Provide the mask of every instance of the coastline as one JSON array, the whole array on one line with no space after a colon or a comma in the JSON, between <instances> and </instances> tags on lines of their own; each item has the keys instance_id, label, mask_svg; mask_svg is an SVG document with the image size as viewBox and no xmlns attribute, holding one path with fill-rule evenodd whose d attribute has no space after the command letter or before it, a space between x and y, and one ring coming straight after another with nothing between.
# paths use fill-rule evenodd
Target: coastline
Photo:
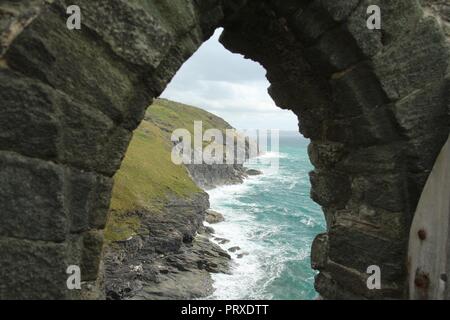
<instances>
[{"instance_id":1,"label":"coastline","mask_svg":"<svg viewBox=\"0 0 450 320\"><path fill-rule=\"evenodd\" d=\"M229 251L222 248L215 239L213 226L209 227L205 220L210 209L209 196L204 190L187 199L174 196L165 204L163 209L156 212L142 210L131 214L140 216L141 225L138 234L123 241L117 241L106 246L104 254L106 298L113 300L160 300L175 299L180 300L206 298L214 293L214 284L212 274L226 274L230 273L232 257ZM219 171L215 170L214 180L210 180L208 185L210 190L220 186L241 184L247 177L244 167L237 169L233 167L224 169ZM191 167L189 171L192 179L198 185L204 187L203 183L192 177L203 177L205 172L211 173L211 168L202 165Z\"/></svg>"}]
</instances>

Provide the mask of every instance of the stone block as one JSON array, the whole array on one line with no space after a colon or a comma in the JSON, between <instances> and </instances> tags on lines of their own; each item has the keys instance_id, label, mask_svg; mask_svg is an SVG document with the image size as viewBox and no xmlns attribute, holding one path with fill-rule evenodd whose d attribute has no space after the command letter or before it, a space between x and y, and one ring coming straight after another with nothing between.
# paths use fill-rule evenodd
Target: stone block
<instances>
[{"instance_id":1,"label":"stone block","mask_svg":"<svg viewBox=\"0 0 450 320\"><path fill-rule=\"evenodd\" d=\"M311 190L311 196L314 201L321 205L326 207L331 206L344 207L350 196L350 185L348 176L332 172L320 171L315 170L310 173L310 179L312 187Z\"/></svg>"},{"instance_id":2,"label":"stone block","mask_svg":"<svg viewBox=\"0 0 450 320\"><path fill-rule=\"evenodd\" d=\"M331 17L336 21L342 21L348 18L352 12L357 6L360 1L358 0L348 0L344 1L328 0L315 0L316 4L317 3L328 12Z\"/></svg>"},{"instance_id":3,"label":"stone block","mask_svg":"<svg viewBox=\"0 0 450 320\"><path fill-rule=\"evenodd\" d=\"M275 8L280 12L280 14L286 17L290 16L296 13L299 9L304 8L306 4L307 4L312 1L310 0L299 1L297 0L270 0L270 1Z\"/></svg>"},{"instance_id":4,"label":"stone block","mask_svg":"<svg viewBox=\"0 0 450 320\"><path fill-rule=\"evenodd\" d=\"M404 171L406 167L405 150L406 147L404 143L394 143L386 145L377 145L364 148L353 149L348 152L336 166L337 169L350 173L371 174L375 173L398 172Z\"/></svg>"},{"instance_id":5,"label":"stone block","mask_svg":"<svg viewBox=\"0 0 450 320\"><path fill-rule=\"evenodd\" d=\"M148 106L141 101L150 101L152 93L140 76L141 71L135 69L124 60L112 53L110 48L97 38L85 27L75 33L67 29L64 15L55 11L53 6L33 21L33 28L28 28L19 35L7 52L6 57L9 66L28 77L38 79L52 87L71 96L73 100L80 104L96 108L117 123L122 123L124 127L134 129L142 118L144 109Z\"/></svg>"},{"instance_id":6,"label":"stone block","mask_svg":"<svg viewBox=\"0 0 450 320\"><path fill-rule=\"evenodd\" d=\"M17 152L34 157L49 158L57 158L59 139L61 129L56 114L57 107L54 103L52 94L37 82L23 77L6 69L0 69L0 97L2 112L0 119L0 148L4 150L8 150Z\"/></svg>"},{"instance_id":7,"label":"stone block","mask_svg":"<svg viewBox=\"0 0 450 320\"><path fill-rule=\"evenodd\" d=\"M305 54L312 65L320 72L326 74L330 74L337 71L344 70L356 64L364 59L354 39L348 31L341 27L338 27L323 34L314 46L307 49Z\"/></svg>"},{"instance_id":8,"label":"stone block","mask_svg":"<svg viewBox=\"0 0 450 320\"><path fill-rule=\"evenodd\" d=\"M450 59L450 52L447 46L446 39L436 21L432 18L427 18L420 21L415 28L412 28L410 33L400 38L374 57L373 62L374 69L388 97L392 100L398 100L412 93L417 90L434 83L441 83L446 75Z\"/></svg>"},{"instance_id":9,"label":"stone block","mask_svg":"<svg viewBox=\"0 0 450 320\"><path fill-rule=\"evenodd\" d=\"M83 15L83 26L95 32L110 48L116 55L134 64L142 66L149 66L153 68L157 67L164 57L173 43L172 35L167 31L161 23L164 17L158 19L158 15L163 15L165 11L158 11L148 7L156 1L135 1L131 2L122 0L100 0L96 1L80 0L76 2L81 8ZM184 10L184 17L188 19L182 23L178 22L178 26L173 24L174 28L190 27L193 23L193 17L192 10ZM173 21L175 15L173 11L179 8L180 1L171 1L170 13ZM62 9L67 8L73 2L62 0L61 5ZM180 16L180 11L176 13Z\"/></svg>"},{"instance_id":10,"label":"stone block","mask_svg":"<svg viewBox=\"0 0 450 320\"><path fill-rule=\"evenodd\" d=\"M68 229L67 212L65 206L64 181L63 168L51 162L23 157L14 153L0 152L0 235L5 236L27 239L52 241L61 242L65 240Z\"/></svg>"},{"instance_id":11,"label":"stone block","mask_svg":"<svg viewBox=\"0 0 450 320\"><path fill-rule=\"evenodd\" d=\"M67 266L79 263L77 261L67 259L68 247L66 243L60 243L58 244L38 241L34 241L0 238L0 280L0 299L64 299L76 293L69 292L66 281L69 275L66 274Z\"/></svg>"},{"instance_id":12,"label":"stone block","mask_svg":"<svg viewBox=\"0 0 450 320\"><path fill-rule=\"evenodd\" d=\"M110 201L112 185L112 179L94 173L84 172L72 168L67 174L68 192L68 196L67 201L71 219L71 227L70 229L72 233L80 233L92 229L102 229L105 227Z\"/></svg>"},{"instance_id":13,"label":"stone block","mask_svg":"<svg viewBox=\"0 0 450 320\"><path fill-rule=\"evenodd\" d=\"M296 35L298 35L307 46L315 42L327 31L331 29L337 25L335 21L331 18L327 11L317 3L313 2L304 9L299 9L290 19L290 23Z\"/></svg>"},{"instance_id":14,"label":"stone block","mask_svg":"<svg viewBox=\"0 0 450 320\"><path fill-rule=\"evenodd\" d=\"M74 102L70 97L39 82L6 70L0 70L0 96L4 110L4 114L0 120L0 147L5 150L14 151L28 156L42 158L65 163L90 171L96 171L112 176L120 166L124 154L131 138L131 132L117 125L103 113L93 108Z\"/></svg>"},{"instance_id":15,"label":"stone block","mask_svg":"<svg viewBox=\"0 0 450 320\"><path fill-rule=\"evenodd\" d=\"M407 181L406 176L402 173L397 174L389 174L379 175L381 174L359 176L353 177L351 189L352 189L352 198L376 208L380 208L392 212L401 212L406 208L407 198Z\"/></svg>"},{"instance_id":16,"label":"stone block","mask_svg":"<svg viewBox=\"0 0 450 320\"><path fill-rule=\"evenodd\" d=\"M364 0L359 3L357 8L353 11L345 26L353 36L364 55L368 57L371 57L383 50L384 47L396 42L400 39L404 37L406 32L413 29L422 15L422 11L417 2L408 0L398 0L394 1L386 0ZM368 20L367 8L371 5L379 5L382 15L382 30L371 30L367 28L367 18Z\"/></svg>"},{"instance_id":17,"label":"stone block","mask_svg":"<svg viewBox=\"0 0 450 320\"><path fill-rule=\"evenodd\" d=\"M119 169L122 160L132 136L132 133L128 130L118 126L102 113L92 108L78 104L72 101L66 96L59 96L57 101L60 108L60 121L64 129L61 133L61 139L62 143L59 148L59 157L62 162L71 164L76 167L91 171L96 171L111 177Z\"/></svg>"},{"instance_id":18,"label":"stone block","mask_svg":"<svg viewBox=\"0 0 450 320\"><path fill-rule=\"evenodd\" d=\"M320 270L326 267L326 266L328 259L328 236L325 232L316 236L313 242L311 250L311 267L316 270Z\"/></svg>"},{"instance_id":19,"label":"stone block","mask_svg":"<svg viewBox=\"0 0 450 320\"><path fill-rule=\"evenodd\" d=\"M375 236L358 229L351 225L342 225L337 223L329 230L329 259L336 263L355 270L360 273L366 273L368 267L372 265L380 266L384 282L400 280L405 274L406 253L407 245L405 241L394 241L380 237Z\"/></svg>"},{"instance_id":20,"label":"stone block","mask_svg":"<svg viewBox=\"0 0 450 320\"><path fill-rule=\"evenodd\" d=\"M339 143L312 141L308 146L308 150L309 158L311 162L316 168L322 169L330 168L337 164L344 156L347 152L343 144Z\"/></svg>"},{"instance_id":21,"label":"stone block","mask_svg":"<svg viewBox=\"0 0 450 320\"><path fill-rule=\"evenodd\" d=\"M334 75L331 81L334 107L338 117L349 118L369 114L378 108L388 103L388 99L383 91L380 87L379 82L376 76L367 64L363 63L342 72Z\"/></svg>"},{"instance_id":22,"label":"stone block","mask_svg":"<svg viewBox=\"0 0 450 320\"><path fill-rule=\"evenodd\" d=\"M92 231L82 234L83 240L82 263L81 265L82 277L82 281L96 281L102 256L103 242L103 231L99 230L100 231Z\"/></svg>"},{"instance_id":23,"label":"stone block","mask_svg":"<svg viewBox=\"0 0 450 320\"><path fill-rule=\"evenodd\" d=\"M364 299L401 299L403 296L403 292L401 289L402 282L405 277L400 277L395 280L389 280L384 277L383 267L381 270L381 289L376 289L372 290L367 287L367 280L370 275L365 272L361 272L343 265L330 261L328 267L327 272L332 275L333 282L335 287L336 299L341 299L350 300L355 299L359 300Z\"/></svg>"}]
</instances>

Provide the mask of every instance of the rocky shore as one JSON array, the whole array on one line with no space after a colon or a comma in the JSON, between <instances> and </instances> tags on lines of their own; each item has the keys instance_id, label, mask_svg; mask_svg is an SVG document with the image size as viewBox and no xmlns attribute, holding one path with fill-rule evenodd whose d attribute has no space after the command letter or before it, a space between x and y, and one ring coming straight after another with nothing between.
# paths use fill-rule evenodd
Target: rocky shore
<instances>
[{"instance_id":1,"label":"rocky shore","mask_svg":"<svg viewBox=\"0 0 450 320\"><path fill-rule=\"evenodd\" d=\"M115 180L115 192L113 192L112 219L108 224L109 241L104 250L104 284L106 299L191 299L205 297L213 292L211 273L229 273L231 256L238 258L243 256L239 248L221 248L228 240L215 238L213 228L207 225L221 222L225 219L220 213L210 210L209 197L205 191L219 186L242 183L247 176L261 174L255 170L248 170L241 164L203 164L176 166L170 160L170 133L176 127L188 126L190 120L201 119L211 127L226 129L231 127L228 123L200 109L164 100L158 100L148 111L146 119L134 136L120 173ZM164 160L151 158L155 153L147 151L160 148L160 153L167 152ZM247 143L244 151L249 152Z\"/></svg>"},{"instance_id":2,"label":"rocky shore","mask_svg":"<svg viewBox=\"0 0 450 320\"><path fill-rule=\"evenodd\" d=\"M204 297L212 293L213 288L210 273L225 273L229 272L230 255L210 240L209 230L203 226L206 211L209 207L208 195L202 191L190 199L182 199L174 197L161 212L139 212L141 223L139 234L124 241L115 242L107 246L104 259L105 269L105 286L107 299L190 299Z\"/></svg>"},{"instance_id":3,"label":"rocky shore","mask_svg":"<svg viewBox=\"0 0 450 320\"><path fill-rule=\"evenodd\" d=\"M187 199L174 196L165 204L163 209L155 212L142 210L131 214L140 218L140 228L138 233L126 240L113 242L106 246L104 256L105 274L104 272L106 298L112 300L135 299L141 300L174 299L180 300L206 297L213 292L211 273L229 273L231 259L230 252L237 258L242 258L246 253L241 253L239 247L233 247L226 251L218 245L226 244L228 240L213 237L213 227L204 227L204 221L210 224L220 223L225 220L221 214L210 209L208 193L202 191ZM242 183L247 175L247 171L243 166L227 165L215 166L199 165L189 167L189 173L196 184L204 188L213 188L220 185Z\"/></svg>"}]
</instances>

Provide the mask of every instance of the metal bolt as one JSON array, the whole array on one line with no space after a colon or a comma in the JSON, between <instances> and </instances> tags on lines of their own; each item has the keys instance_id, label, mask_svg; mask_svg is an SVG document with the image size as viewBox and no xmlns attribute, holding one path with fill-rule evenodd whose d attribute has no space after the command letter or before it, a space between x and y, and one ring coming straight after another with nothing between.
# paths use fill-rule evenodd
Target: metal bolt
<instances>
[{"instance_id":1,"label":"metal bolt","mask_svg":"<svg viewBox=\"0 0 450 320\"><path fill-rule=\"evenodd\" d=\"M425 230L424 229L420 229L418 232L418 236L421 241L424 241L426 239L427 235Z\"/></svg>"},{"instance_id":2,"label":"metal bolt","mask_svg":"<svg viewBox=\"0 0 450 320\"><path fill-rule=\"evenodd\" d=\"M416 275L415 280L414 282L417 287L423 289L428 289L430 282L428 275L422 272L417 272Z\"/></svg>"}]
</instances>

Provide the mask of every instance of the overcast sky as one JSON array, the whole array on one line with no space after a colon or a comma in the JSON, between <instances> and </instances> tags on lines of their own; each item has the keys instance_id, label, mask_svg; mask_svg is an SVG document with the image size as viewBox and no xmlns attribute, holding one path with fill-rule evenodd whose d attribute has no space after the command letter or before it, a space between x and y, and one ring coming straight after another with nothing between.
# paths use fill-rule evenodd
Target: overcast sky
<instances>
[{"instance_id":1,"label":"overcast sky","mask_svg":"<svg viewBox=\"0 0 450 320\"><path fill-rule=\"evenodd\" d=\"M262 66L250 60L246 60L242 55L233 54L227 50L219 43L218 39L222 30L218 29L210 40L204 43L200 49L183 65L162 95L165 98L199 107L211 112L223 118L234 127L240 129L267 129L298 130L298 119L292 112L280 109L274 103L267 92L269 84L265 76L266 72Z\"/></svg>"}]
</instances>

